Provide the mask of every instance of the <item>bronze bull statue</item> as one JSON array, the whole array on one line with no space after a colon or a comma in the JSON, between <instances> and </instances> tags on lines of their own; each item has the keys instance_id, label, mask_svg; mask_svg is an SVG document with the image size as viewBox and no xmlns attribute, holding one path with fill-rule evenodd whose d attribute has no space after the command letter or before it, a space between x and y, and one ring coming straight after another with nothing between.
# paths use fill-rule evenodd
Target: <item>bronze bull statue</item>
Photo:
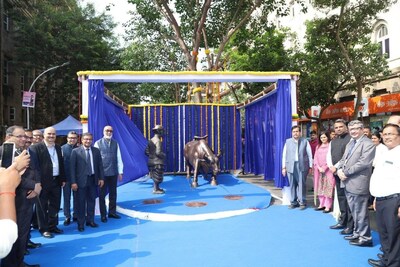
<instances>
[{"instance_id":1,"label":"bronze bull statue","mask_svg":"<svg viewBox=\"0 0 400 267\"><path fill-rule=\"evenodd\" d=\"M193 167L193 178L192 187L196 188L198 185L198 176L201 172L206 179L208 172L212 171L211 185L216 186L217 184L217 174L219 171L219 155L215 155L211 148L208 145L206 140L208 135L202 137L195 136L193 140L187 143L184 148L184 154L186 165L187 179L190 179L190 168Z\"/></svg>"}]
</instances>

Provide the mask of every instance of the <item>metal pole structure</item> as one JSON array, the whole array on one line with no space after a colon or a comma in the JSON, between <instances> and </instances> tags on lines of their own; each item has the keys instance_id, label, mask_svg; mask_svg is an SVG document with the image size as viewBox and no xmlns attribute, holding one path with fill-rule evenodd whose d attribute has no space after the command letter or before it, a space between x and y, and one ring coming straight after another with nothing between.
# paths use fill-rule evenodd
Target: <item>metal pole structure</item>
<instances>
[{"instance_id":1,"label":"metal pole structure","mask_svg":"<svg viewBox=\"0 0 400 267\"><path fill-rule=\"evenodd\" d=\"M58 68L63 67L70 64L70 62L66 62L62 64L57 66L52 67L44 71L38 75L32 83L30 87L28 92L31 92L33 88L34 85L38 79L46 73L50 71ZM27 129L30 129L29 114L29 107L27 107L27 113L26 111L27 117Z\"/></svg>"}]
</instances>

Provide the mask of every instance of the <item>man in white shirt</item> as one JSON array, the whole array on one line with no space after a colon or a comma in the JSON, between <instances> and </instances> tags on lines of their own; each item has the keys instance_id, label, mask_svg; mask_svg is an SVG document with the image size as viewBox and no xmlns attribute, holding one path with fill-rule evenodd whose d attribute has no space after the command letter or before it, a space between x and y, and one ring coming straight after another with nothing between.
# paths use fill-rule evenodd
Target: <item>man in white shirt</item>
<instances>
[{"instance_id":1,"label":"man in white shirt","mask_svg":"<svg viewBox=\"0 0 400 267\"><path fill-rule=\"evenodd\" d=\"M370 182L370 192L375 197L374 206L376 213L377 225L383 252L382 259L378 260L369 259L368 263L373 266L384 266L391 267L400 266L400 127L396 124L388 124L384 127L382 135L384 142L388 149L377 160Z\"/></svg>"},{"instance_id":2,"label":"man in white shirt","mask_svg":"<svg viewBox=\"0 0 400 267\"><path fill-rule=\"evenodd\" d=\"M307 174L311 172L313 164L311 147L309 143L306 139L301 137L300 126L292 126L292 138L287 139L283 150L282 159L282 175L285 176L287 175L289 180L291 195L289 210L300 206L300 210L304 210L306 207L306 184Z\"/></svg>"}]
</instances>

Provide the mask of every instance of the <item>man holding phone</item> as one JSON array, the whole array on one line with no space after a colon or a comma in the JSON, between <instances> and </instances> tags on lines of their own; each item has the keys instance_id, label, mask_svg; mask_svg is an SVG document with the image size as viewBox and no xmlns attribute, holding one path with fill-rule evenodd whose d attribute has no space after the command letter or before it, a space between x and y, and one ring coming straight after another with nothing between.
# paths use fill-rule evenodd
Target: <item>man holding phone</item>
<instances>
[{"instance_id":1,"label":"man holding phone","mask_svg":"<svg viewBox=\"0 0 400 267\"><path fill-rule=\"evenodd\" d=\"M16 196L15 200L18 230L18 237L12 248L10 253L1 262L1 267L14 266L19 266L28 265L23 262L27 244L27 241L30 229L30 225L33 209L34 198L40 194L41 190L41 185L38 171L35 167L35 162L31 160L28 167L22 175L20 184L16 190ZM19 126L12 126L6 129L6 142L2 145L8 146L7 143L13 143L15 147L15 155L26 155L28 151L24 150L25 144L25 132L23 128ZM3 149L1 149L0 154L3 154Z\"/></svg>"}]
</instances>

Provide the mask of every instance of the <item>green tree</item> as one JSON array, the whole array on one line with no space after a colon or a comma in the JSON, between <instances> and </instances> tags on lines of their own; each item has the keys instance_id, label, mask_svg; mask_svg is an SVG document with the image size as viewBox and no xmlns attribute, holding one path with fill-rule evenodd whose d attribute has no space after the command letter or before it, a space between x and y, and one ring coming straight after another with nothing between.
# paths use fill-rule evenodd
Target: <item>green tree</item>
<instances>
[{"instance_id":1,"label":"green tree","mask_svg":"<svg viewBox=\"0 0 400 267\"><path fill-rule=\"evenodd\" d=\"M37 95L36 107L34 115L33 127L42 127L50 125L63 118L68 114L78 114L79 100L78 92L77 71L84 70L102 70L119 69L117 51L112 47L117 47L116 42L112 32L114 25L110 17L104 14L96 15L93 5L82 7L78 5L76 0L42 0L40 1L27 1L28 9L16 9L14 15L16 26L16 61L26 70L35 69L36 73L33 78L44 70L56 65L60 65L65 62L71 62L68 66L47 73L35 84Z\"/></svg>"},{"instance_id":2,"label":"green tree","mask_svg":"<svg viewBox=\"0 0 400 267\"><path fill-rule=\"evenodd\" d=\"M384 57L379 54L379 47L371 41L372 25L376 20L376 15L386 10L395 1L385 0L362 1L330 0L317 0L313 2L316 8L323 10L327 14L333 14L320 19L315 19L307 25L307 42L305 46L305 52L294 56L302 73L301 78L299 99L300 109L304 112L314 105L320 105L325 108L334 102L333 96L340 90L346 89L356 91L357 97L355 112L359 108L362 98L362 94L370 80L378 76L387 74L387 63ZM353 119L357 118L357 111L353 115ZM330 12L335 10L339 12Z\"/></svg>"},{"instance_id":3,"label":"green tree","mask_svg":"<svg viewBox=\"0 0 400 267\"><path fill-rule=\"evenodd\" d=\"M182 59L180 49L172 42L161 42L161 39L150 40L145 37L140 40L135 40L126 48L122 52L120 56L121 65L123 69L138 71L174 71L184 69L185 63ZM153 103L179 103L186 100L185 89L187 85L172 83L154 84L156 83L144 83L142 84L132 84L124 86L130 93L133 97L130 99L130 103L139 103L143 101ZM123 95L122 89L117 88L112 91L120 96L121 94Z\"/></svg>"},{"instance_id":4,"label":"green tree","mask_svg":"<svg viewBox=\"0 0 400 267\"><path fill-rule=\"evenodd\" d=\"M139 40L145 36L151 40L160 39L164 42L172 41L179 47L186 62L186 69L192 71L197 71L197 66L198 54L201 47L207 50L214 49L212 53L207 54L207 69L212 70L220 70L224 65L224 54L227 44L235 33L240 29L252 26L248 23L252 21L258 26L262 23L264 23L269 13L275 12L279 15L286 13L289 7L284 0L225 0L219 1L205 0L201 1L193 0L155 0L151 1L143 0L127 0L134 4L136 12L131 21L131 31L133 40L137 39ZM201 91L195 94L194 101L201 102ZM191 88L199 86L195 82ZM190 88L187 95L191 94Z\"/></svg>"},{"instance_id":5,"label":"green tree","mask_svg":"<svg viewBox=\"0 0 400 267\"><path fill-rule=\"evenodd\" d=\"M251 27L238 31L233 37L228 45L228 51L226 54L227 68L232 71L281 71L288 70L289 65L289 51L285 49L284 42L286 39L286 32L277 30L273 27L265 26L261 28ZM254 95L263 90L269 84L261 83L244 83L243 88L243 93L247 94ZM241 85L232 85L231 88L236 88ZM244 100L241 98L240 102Z\"/></svg>"}]
</instances>

